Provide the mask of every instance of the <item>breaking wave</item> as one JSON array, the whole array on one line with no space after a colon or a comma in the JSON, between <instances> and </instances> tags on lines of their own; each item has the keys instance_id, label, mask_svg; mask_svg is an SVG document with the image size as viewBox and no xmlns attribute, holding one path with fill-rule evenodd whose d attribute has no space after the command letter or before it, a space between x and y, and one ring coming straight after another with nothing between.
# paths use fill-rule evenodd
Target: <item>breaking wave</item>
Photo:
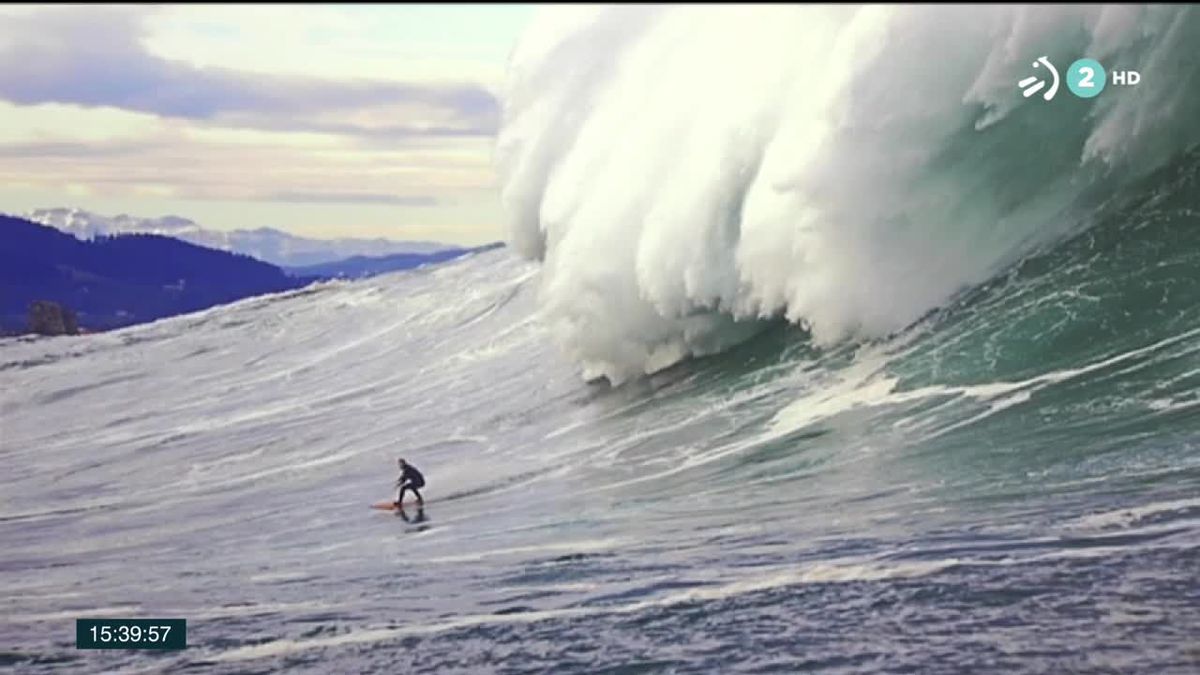
<instances>
[{"instance_id":1,"label":"breaking wave","mask_svg":"<svg viewBox=\"0 0 1200 675\"><path fill-rule=\"evenodd\" d=\"M497 155L512 244L523 256L541 261L540 304L561 343L589 377L619 381L729 347L781 318L802 327L818 346L888 335L1038 249L1088 225L1138 192L1139 181L1200 141L1199 22L1196 7L690 7L561 8L542 12L512 55ZM1041 55L1063 70L1078 57L1096 58L1108 67L1142 72L1142 83L1084 101L1062 88L1054 101L1022 97L1017 84Z\"/></svg>"}]
</instances>

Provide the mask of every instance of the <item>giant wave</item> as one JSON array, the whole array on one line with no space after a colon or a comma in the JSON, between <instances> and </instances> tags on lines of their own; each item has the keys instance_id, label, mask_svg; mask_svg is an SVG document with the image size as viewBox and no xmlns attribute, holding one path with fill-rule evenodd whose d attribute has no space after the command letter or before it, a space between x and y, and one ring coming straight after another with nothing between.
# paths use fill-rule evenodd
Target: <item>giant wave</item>
<instances>
[{"instance_id":1,"label":"giant wave","mask_svg":"<svg viewBox=\"0 0 1200 675\"><path fill-rule=\"evenodd\" d=\"M1086 226L1136 192L1138 181L1200 141L1200 92L1196 53L1200 24L1195 7L871 7L630 7L545 10L513 51L496 154L512 242L525 257L542 261L541 310L586 376L618 382L741 342L771 320L785 319L804 328L818 345L887 335L1046 244ZM1084 55L1114 68L1139 70L1144 80L1135 88L1114 87L1092 100L1075 99L1063 86L1055 100L1024 99L1016 85L1043 54L1062 69Z\"/></svg>"}]
</instances>

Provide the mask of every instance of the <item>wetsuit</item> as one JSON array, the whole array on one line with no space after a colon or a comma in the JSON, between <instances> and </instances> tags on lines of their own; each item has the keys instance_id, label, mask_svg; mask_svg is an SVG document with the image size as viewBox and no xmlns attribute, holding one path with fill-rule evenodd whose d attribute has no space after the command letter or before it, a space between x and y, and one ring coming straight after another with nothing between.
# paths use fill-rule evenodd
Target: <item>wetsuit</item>
<instances>
[{"instance_id":1,"label":"wetsuit","mask_svg":"<svg viewBox=\"0 0 1200 675\"><path fill-rule=\"evenodd\" d=\"M396 502L398 506L401 505L406 491L410 489L417 498L419 503L423 503L423 498L417 489L425 486L425 480L421 472L410 464L406 464L398 480L400 488Z\"/></svg>"}]
</instances>

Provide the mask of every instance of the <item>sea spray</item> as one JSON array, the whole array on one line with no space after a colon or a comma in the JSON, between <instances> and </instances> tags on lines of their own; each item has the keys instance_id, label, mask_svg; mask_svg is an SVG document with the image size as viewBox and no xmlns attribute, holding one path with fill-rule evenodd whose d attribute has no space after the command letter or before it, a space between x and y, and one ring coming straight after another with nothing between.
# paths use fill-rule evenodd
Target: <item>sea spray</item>
<instances>
[{"instance_id":1,"label":"sea spray","mask_svg":"<svg viewBox=\"0 0 1200 675\"><path fill-rule=\"evenodd\" d=\"M893 332L1046 242L1085 226L1097 205L1196 142L1200 101L1194 45L1200 30L1196 9L1188 7L628 7L545 10L514 50L496 154L512 242L523 255L542 262L541 305L567 352L588 375L617 382L743 341L771 319L801 324L819 345ZM1017 85L1040 55L1062 66L1084 55L1143 73L1144 84L1082 101L1063 89L1053 101L1023 98Z\"/></svg>"}]
</instances>

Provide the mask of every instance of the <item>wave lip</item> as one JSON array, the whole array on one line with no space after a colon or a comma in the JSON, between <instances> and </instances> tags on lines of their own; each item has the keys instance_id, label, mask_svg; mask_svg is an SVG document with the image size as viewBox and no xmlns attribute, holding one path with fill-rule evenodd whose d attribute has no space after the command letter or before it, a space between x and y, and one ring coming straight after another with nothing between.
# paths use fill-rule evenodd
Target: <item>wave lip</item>
<instances>
[{"instance_id":1,"label":"wave lip","mask_svg":"<svg viewBox=\"0 0 1200 675\"><path fill-rule=\"evenodd\" d=\"M1191 46L1200 36L1200 19L1191 7L633 7L545 10L514 51L496 155L512 243L522 255L542 262L542 307L568 353L591 376L621 380L725 348L757 332L766 320L783 318L807 328L819 344L892 333L1034 249L1084 225L1097 205L1200 140L1199 60ZM1084 55L1143 73L1144 84L1085 101L1061 92L1053 102L1023 98L1017 85L1039 55L1063 66Z\"/></svg>"}]
</instances>

